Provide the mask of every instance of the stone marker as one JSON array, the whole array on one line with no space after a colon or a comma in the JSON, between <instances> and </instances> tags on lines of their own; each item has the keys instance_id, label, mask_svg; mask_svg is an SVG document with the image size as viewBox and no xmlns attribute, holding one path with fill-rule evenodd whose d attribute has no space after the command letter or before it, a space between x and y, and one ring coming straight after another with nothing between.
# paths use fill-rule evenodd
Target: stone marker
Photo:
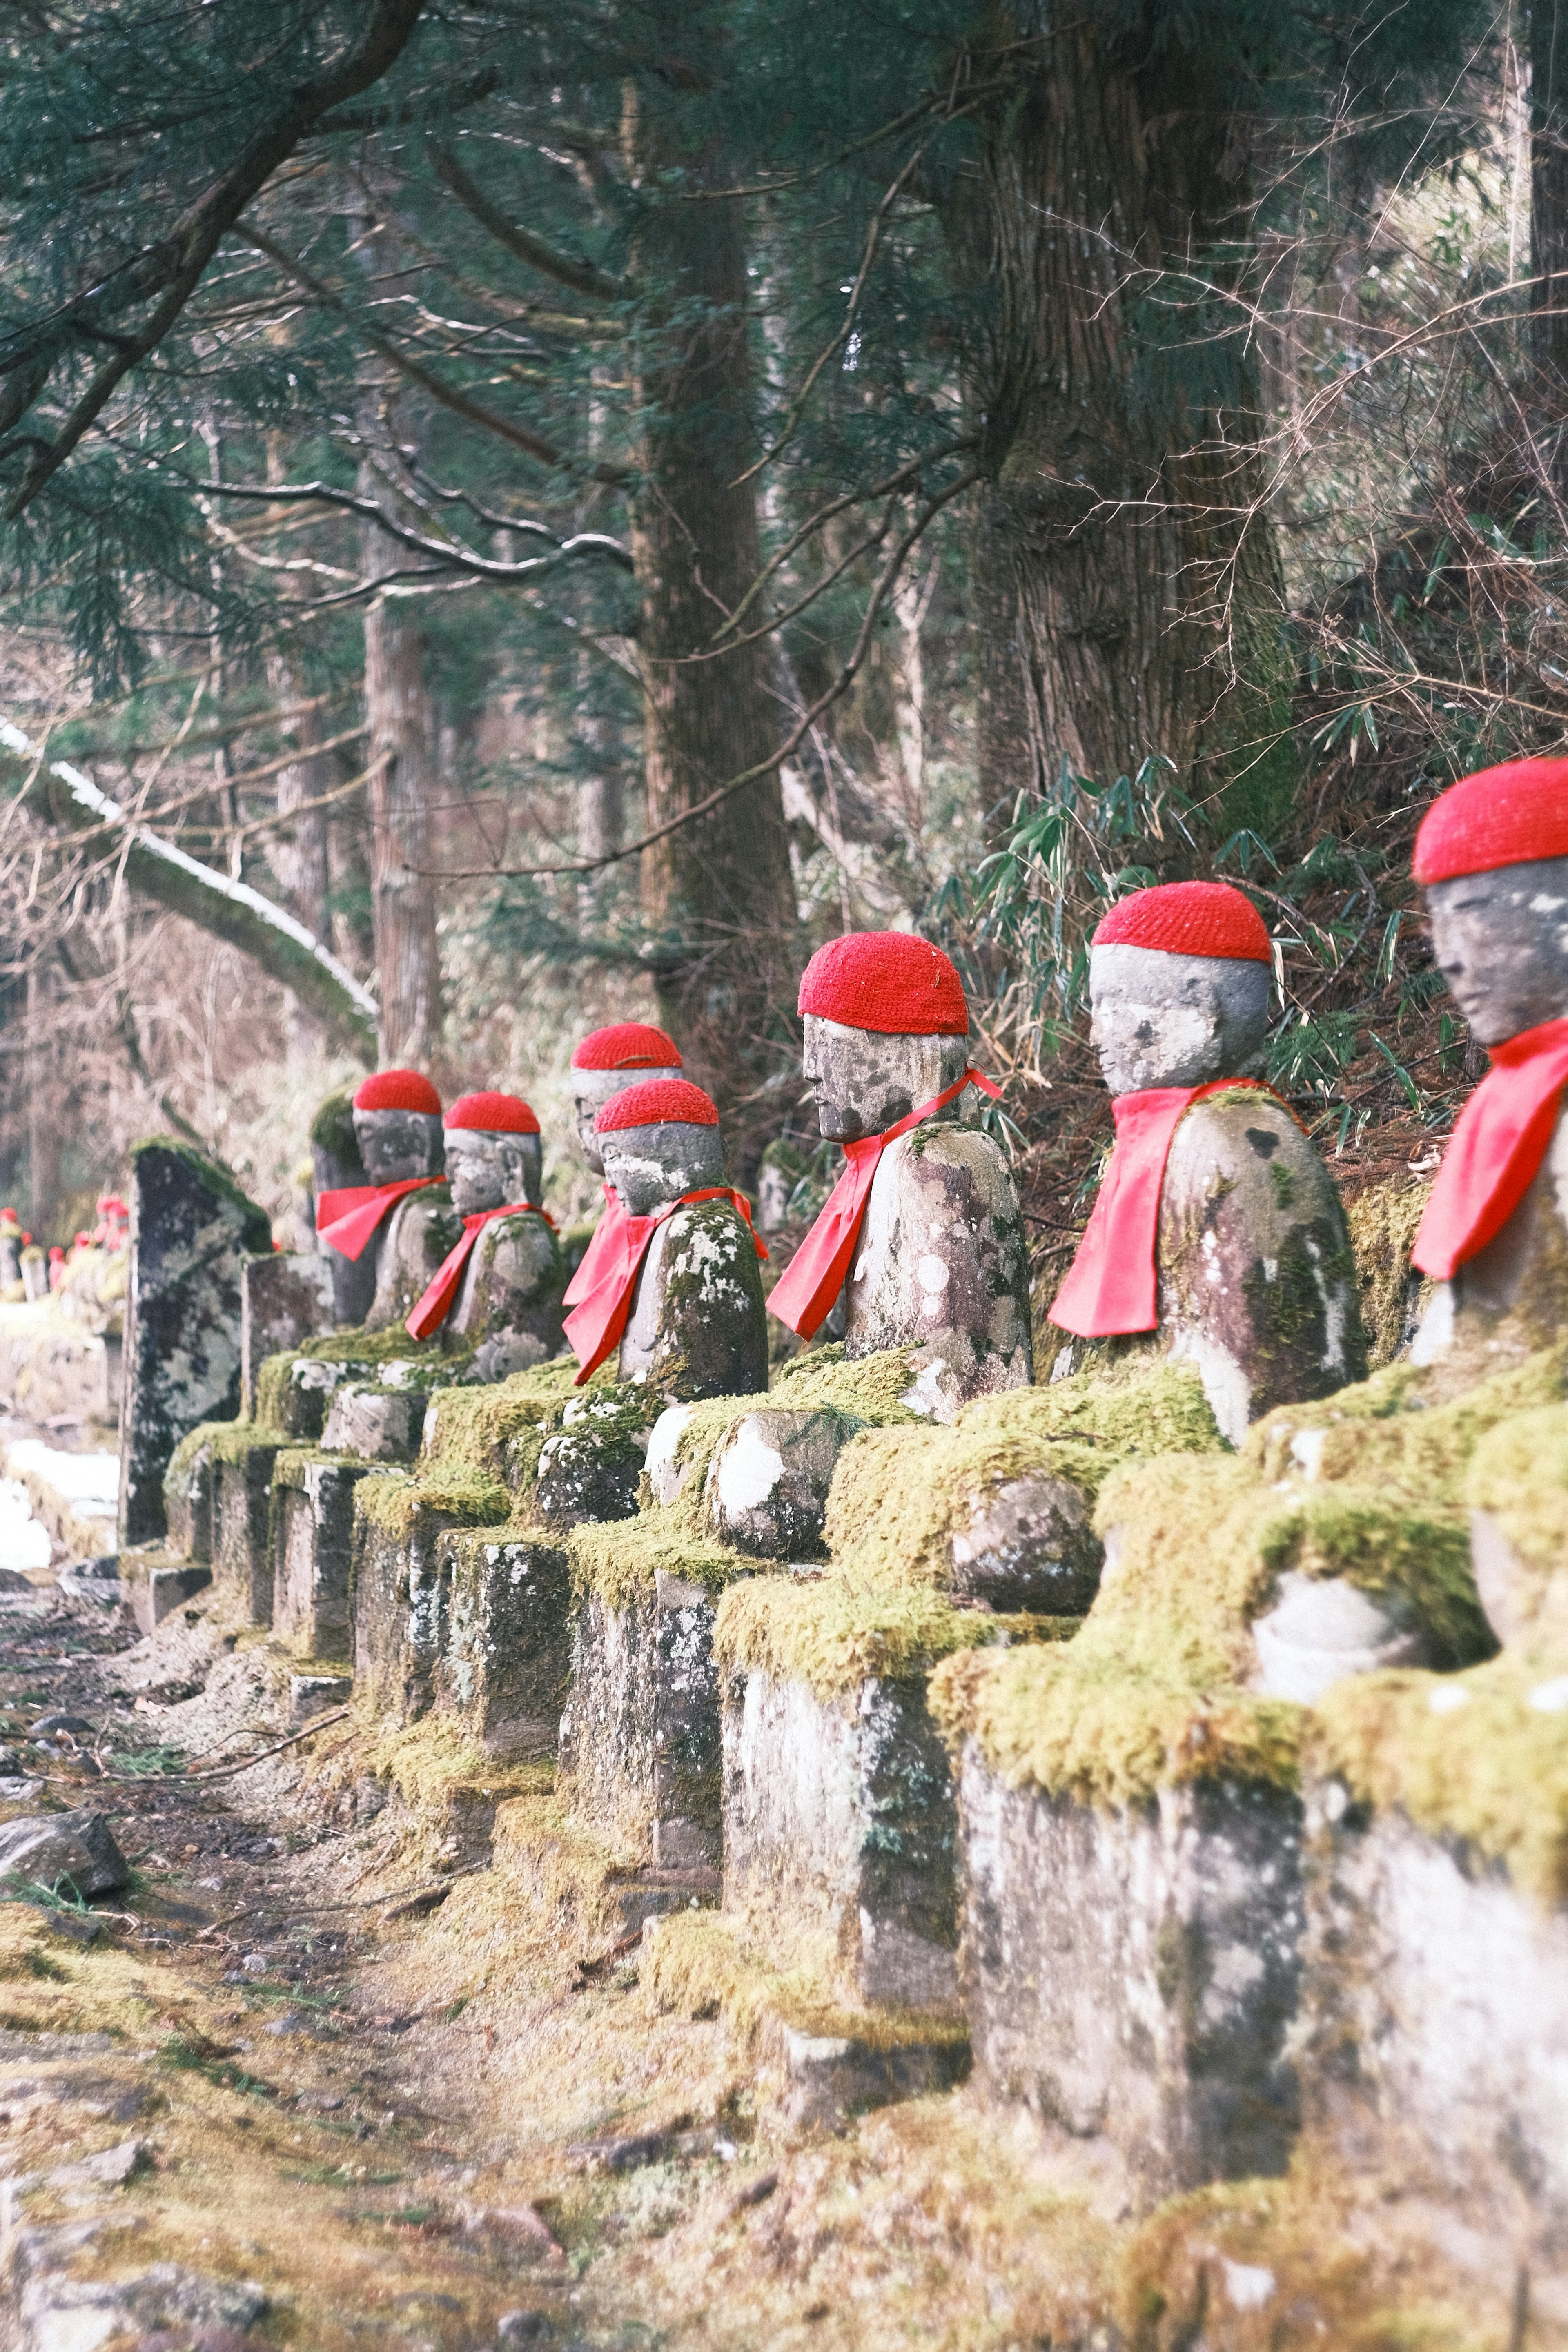
<instances>
[{"instance_id":1,"label":"stone marker","mask_svg":"<svg viewBox=\"0 0 1568 2352\"><path fill-rule=\"evenodd\" d=\"M1078 1255L1050 1309L1051 1321L1082 1340L1150 1332L1163 1352L1195 1364L1222 1434L1238 1445L1249 1423L1279 1403L1319 1398L1365 1373L1354 1265L1342 1206L1321 1161L1283 1103L1249 1076L1261 1060L1268 1019L1272 950L1265 926L1243 894L1225 885L1184 882L1131 893L1100 923L1089 950L1093 1041L1114 1103L1118 1139ZM1058 1358L1058 1370L1071 1370L1079 1349Z\"/></svg>"},{"instance_id":2,"label":"stone marker","mask_svg":"<svg viewBox=\"0 0 1568 2352\"><path fill-rule=\"evenodd\" d=\"M261 1364L271 1355L295 1350L304 1339L330 1330L336 1318L333 1265L323 1255L274 1253L245 1261L241 1275L241 1412L247 1420L256 1418L256 1385Z\"/></svg>"},{"instance_id":3,"label":"stone marker","mask_svg":"<svg viewBox=\"0 0 1568 2352\"><path fill-rule=\"evenodd\" d=\"M270 1228L265 1212L246 1197L221 1169L187 1146L155 1139L132 1151L130 1286L127 1304L121 1416L119 1529L122 1547L145 1541L164 1533L163 1476L179 1439L203 1423L234 1419L240 1409L241 1267L246 1257L270 1251Z\"/></svg>"},{"instance_id":4,"label":"stone marker","mask_svg":"<svg viewBox=\"0 0 1568 2352\"><path fill-rule=\"evenodd\" d=\"M314 1201L319 1203L324 1194L345 1189L365 1187L370 1181L360 1153L353 1118L353 1091L345 1087L327 1097L316 1112L310 1129L312 1162ZM370 1250L353 1261L318 1238L317 1249L329 1268L335 1325L363 1328L374 1295L375 1253Z\"/></svg>"}]
</instances>

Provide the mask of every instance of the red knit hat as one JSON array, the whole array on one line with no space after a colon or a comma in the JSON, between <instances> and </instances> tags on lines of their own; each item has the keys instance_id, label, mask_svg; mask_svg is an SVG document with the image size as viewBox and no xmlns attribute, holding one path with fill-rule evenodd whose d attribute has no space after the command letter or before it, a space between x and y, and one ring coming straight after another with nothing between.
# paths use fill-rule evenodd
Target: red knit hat
<instances>
[{"instance_id":1,"label":"red knit hat","mask_svg":"<svg viewBox=\"0 0 1568 2352\"><path fill-rule=\"evenodd\" d=\"M541 1133L538 1118L527 1102L519 1097L500 1091L479 1091L461 1097L446 1111L444 1124L446 1130L465 1129L527 1135Z\"/></svg>"},{"instance_id":2,"label":"red knit hat","mask_svg":"<svg viewBox=\"0 0 1568 2352\"><path fill-rule=\"evenodd\" d=\"M1131 894L1110 909L1092 934L1091 947L1122 944L1182 955L1271 962L1271 940L1262 919L1242 892L1226 884L1194 881L1152 887Z\"/></svg>"},{"instance_id":3,"label":"red knit hat","mask_svg":"<svg viewBox=\"0 0 1568 2352\"><path fill-rule=\"evenodd\" d=\"M595 1120L595 1131L602 1134L641 1126L666 1123L682 1123L715 1127L720 1123L716 1108L710 1097L696 1086L681 1078L665 1078L644 1082L622 1091L599 1110Z\"/></svg>"},{"instance_id":4,"label":"red knit hat","mask_svg":"<svg viewBox=\"0 0 1568 2352\"><path fill-rule=\"evenodd\" d=\"M573 1070L607 1072L634 1069L680 1069L682 1057L671 1039L659 1028L637 1022L626 1022L601 1028L581 1040L570 1059Z\"/></svg>"},{"instance_id":5,"label":"red knit hat","mask_svg":"<svg viewBox=\"0 0 1568 2352\"><path fill-rule=\"evenodd\" d=\"M1413 866L1415 881L1426 885L1516 864L1568 856L1568 759L1524 759L1504 763L1462 779L1437 798L1425 815L1415 839Z\"/></svg>"},{"instance_id":6,"label":"red knit hat","mask_svg":"<svg viewBox=\"0 0 1568 2352\"><path fill-rule=\"evenodd\" d=\"M400 1110L440 1116L442 1107L438 1095L427 1078L411 1069L398 1068L376 1073L363 1082L352 1098L354 1110Z\"/></svg>"},{"instance_id":7,"label":"red knit hat","mask_svg":"<svg viewBox=\"0 0 1568 2352\"><path fill-rule=\"evenodd\" d=\"M801 980L797 1011L847 1026L881 1034L968 1035L969 1013L962 980L951 960L931 942L913 934L889 931L847 934L826 943L811 959Z\"/></svg>"}]
</instances>

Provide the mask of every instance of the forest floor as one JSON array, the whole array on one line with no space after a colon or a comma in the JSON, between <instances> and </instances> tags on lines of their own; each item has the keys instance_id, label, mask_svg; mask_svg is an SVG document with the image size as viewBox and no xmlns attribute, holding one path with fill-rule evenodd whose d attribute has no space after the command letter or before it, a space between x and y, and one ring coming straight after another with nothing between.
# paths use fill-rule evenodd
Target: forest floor
<instances>
[{"instance_id":1,"label":"forest floor","mask_svg":"<svg viewBox=\"0 0 1568 2352\"><path fill-rule=\"evenodd\" d=\"M1234 2183L1140 2216L1091 2148L981 2105L972 2089L882 2110L828 2137L792 2129L772 2095L765 2061L717 2019L658 2014L637 1979L637 1944L603 1926L616 1853L575 1823L543 1765L465 1777L434 1732L397 1737L352 1717L327 1717L279 1752L234 1770L234 1761L288 1738L288 1660L266 1635L194 1606L143 1640L120 1617L47 1583L0 1598L0 1728L30 1778L0 1821L85 1804L104 1812L133 1872L130 1887L83 1911L68 1894L0 1902L0 2339L10 2352L232 2352L266 2344L321 2352L369 2345L465 2352L511 2345L819 2348L939 2346L963 2352L1195 2352L1436 2348L1491 2352L1525 2342L1493 2271L1407 2183L1370 2186L1317 2158L1286 2182ZM83 1728L39 1734L39 1717L65 1712ZM1568 2341L1531 2325L1531 2347Z\"/></svg>"}]
</instances>

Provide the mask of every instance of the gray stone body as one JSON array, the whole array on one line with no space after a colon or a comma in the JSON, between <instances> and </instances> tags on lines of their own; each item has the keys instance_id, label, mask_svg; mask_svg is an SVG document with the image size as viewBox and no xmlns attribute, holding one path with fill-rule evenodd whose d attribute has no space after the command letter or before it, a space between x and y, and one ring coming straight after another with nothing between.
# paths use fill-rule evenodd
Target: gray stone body
<instances>
[{"instance_id":1,"label":"gray stone body","mask_svg":"<svg viewBox=\"0 0 1568 2352\"><path fill-rule=\"evenodd\" d=\"M461 1237L462 1226L445 1183L437 1183L399 1200L379 1232L374 1297L364 1324L370 1331L402 1327L448 1254Z\"/></svg>"},{"instance_id":2,"label":"gray stone body","mask_svg":"<svg viewBox=\"0 0 1568 2352\"><path fill-rule=\"evenodd\" d=\"M323 1104L312 1129L311 1151L314 1204L328 1192L365 1187L371 1181L360 1154L346 1095ZM362 1328L374 1295L376 1250L374 1245L354 1261L318 1241L318 1250L330 1270L333 1304L333 1322L340 1327Z\"/></svg>"},{"instance_id":3,"label":"gray stone body","mask_svg":"<svg viewBox=\"0 0 1568 2352\"><path fill-rule=\"evenodd\" d=\"M1122 2161L1131 2194L1145 2205L1213 2179L1282 2173L1300 2126L1300 2094L1290 2037L1300 2003L1303 1915L1300 1801L1263 1785L1223 1782L1171 1789L1140 1810L1112 1811L1004 1785L968 1740L961 1772L965 1980L977 2082L991 2100L1020 2104L1079 2138L1099 2139Z\"/></svg>"},{"instance_id":4,"label":"gray stone body","mask_svg":"<svg viewBox=\"0 0 1568 2352\"><path fill-rule=\"evenodd\" d=\"M721 1540L752 1556L785 1560L807 1560L824 1556L824 1525L828 1491L841 1449L861 1424L851 1417L826 1408L806 1412L764 1408L739 1417L714 1452L705 1482L704 1512L712 1532ZM650 1445L650 1477L656 1465Z\"/></svg>"},{"instance_id":5,"label":"gray stone body","mask_svg":"<svg viewBox=\"0 0 1568 2352\"><path fill-rule=\"evenodd\" d=\"M761 1276L753 1240L730 1202L711 1200L679 1208L654 1231L642 1263L619 1351L619 1375L674 1402L761 1391L767 1383L767 1337ZM724 1183L724 1150L718 1127L672 1120L618 1129L599 1137L605 1176L629 1216L647 1216L689 1192Z\"/></svg>"},{"instance_id":6,"label":"gray stone body","mask_svg":"<svg viewBox=\"0 0 1568 2352\"><path fill-rule=\"evenodd\" d=\"M682 1075L679 1064L666 1067L591 1071L573 1069L570 1075L574 1099L574 1129L578 1144L589 1167L597 1174L605 1174L600 1139L594 1123L603 1106L630 1087L653 1080L679 1077Z\"/></svg>"},{"instance_id":7,"label":"gray stone body","mask_svg":"<svg viewBox=\"0 0 1568 2352\"><path fill-rule=\"evenodd\" d=\"M303 1453L286 1454L277 1467L272 1495L270 1535L273 1572L273 1626L275 1638L305 1659L347 1662L353 1654L352 1580L354 1490L370 1465L356 1463L323 1461Z\"/></svg>"},{"instance_id":8,"label":"gray stone body","mask_svg":"<svg viewBox=\"0 0 1568 2352\"><path fill-rule=\"evenodd\" d=\"M728 1677L722 1713L724 1904L763 1938L776 1967L826 1946L851 1999L929 2011L957 2006L959 1925L955 1877L956 1816L947 1753L927 1709L923 1682L898 1683L873 1677L836 1699L822 1700L803 1682L780 1682L757 1671Z\"/></svg>"},{"instance_id":9,"label":"gray stone body","mask_svg":"<svg viewBox=\"0 0 1568 2352\"><path fill-rule=\"evenodd\" d=\"M1250 1624L1258 1663L1250 1685L1258 1695L1310 1706L1337 1683L1353 1675L1400 1667L1422 1667L1435 1664L1411 1607L1369 1592L1342 1578L1321 1578L1289 1570L1279 1576L1273 1606Z\"/></svg>"},{"instance_id":10,"label":"gray stone body","mask_svg":"<svg viewBox=\"0 0 1568 2352\"><path fill-rule=\"evenodd\" d=\"M320 1439L324 1452L346 1454L364 1462L385 1464L411 1463L419 1451L426 1403L424 1391L395 1389L347 1381L333 1389Z\"/></svg>"},{"instance_id":11,"label":"gray stone body","mask_svg":"<svg viewBox=\"0 0 1568 2352\"><path fill-rule=\"evenodd\" d=\"M475 1345L472 1374L484 1381L497 1381L554 1357L563 1346L562 1297L568 1276L558 1238L542 1215L523 1213L496 1220L482 1229L466 1267L458 1297L447 1320L453 1336Z\"/></svg>"},{"instance_id":12,"label":"gray stone body","mask_svg":"<svg viewBox=\"0 0 1568 2352\"><path fill-rule=\"evenodd\" d=\"M566 1553L548 1543L503 1539L485 1529L447 1535L439 1546L439 1568L446 1591L445 1637L434 1677L436 1706L456 1719L488 1753L502 1759L553 1755L571 1677L571 1580Z\"/></svg>"},{"instance_id":13,"label":"gray stone body","mask_svg":"<svg viewBox=\"0 0 1568 2352\"><path fill-rule=\"evenodd\" d=\"M1400 1815L1346 1805L1344 1788L1332 1781L1308 1786L1312 1838L1303 2027L1309 2122L1329 2126L1342 2146L1387 2162L1390 2151L1449 2221L1488 2248L1507 2293L1522 2265L1550 2310L1568 2296L1568 1913L1517 1890L1503 1868L1476 1864L1458 1843L1429 1837Z\"/></svg>"},{"instance_id":14,"label":"gray stone body","mask_svg":"<svg viewBox=\"0 0 1568 2352\"><path fill-rule=\"evenodd\" d=\"M635 1515L650 1433L643 1412L628 1412L625 1399L591 1391L568 1402L563 1414L564 1426L546 1439L540 1456L535 1491L535 1506L547 1525L562 1530L587 1522L619 1520Z\"/></svg>"},{"instance_id":15,"label":"gray stone body","mask_svg":"<svg viewBox=\"0 0 1568 2352\"><path fill-rule=\"evenodd\" d=\"M246 1198L221 1171L189 1148L153 1140L133 1151L131 1187L131 1256L121 1407L119 1530L122 1547L151 1539L164 1533L163 1476L178 1440L205 1422L234 1419L240 1406L241 1266L246 1257L270 1251L270 1226L265 1212Z\"/></svg>"},{"instance_id":16,"label":"gray stone body","mask_svg":"<svg viewBox=\"0 0 1568 2352\"><path fill-rule=\"evenodd\" d=\"M1085 1614L1098 1591L1104 1555L1091 1528L1089 1508L1082 1493L1072 1482L1036 1470L1005 1479L975 1496L972 1519L953 1531L949 1591L955 1606L979 1606L998 1613L1030 1612L1054 1617Z\"/></svg>"},{"instance_id":17,"label":"gray stone body","mask_svg":"<svg viewBox=\"0 0 1568 2352\"><path fill-rule=\"evenodd\" d=\"M596 1594L586 1594L574 1613L571 1696L560 1727L560 1769L572 1784L574 1804L590 1819L633 1842L649 1841L654 1865L679 1870L716 1864L721 1847L721 1765L718 1679L711 1654L715 1603L705 1590L659 1570L655 1592L639 1602L614 1609Z\"/></svg>"},{"instance_id":18,"label":"gray stone body","mask_svg":"<svg viewBox=\"0 0 1568 2352\"><path fill-rule=\"evenodd\" d=\"M13 1286L21 1283L21 1249L20 1228L0 1228L0 1286Z\"/></svg>"},{"instance_id":19,"label":"gray stone body","mask_svg":"<svg viewBox=\"0 0 1568 2352\"><path fill-rule=\"evenodd\" d=\"M952 1106L887 1148L872 1180L857 1248L843 1291L845 1351L851 1359L895 1347L920 1348L911 1400L945 1422L971 1397L1032 1382L1033 1362L1026 1242L1011 1173L997 1145L963 1119L974 1097L968 1089ZM959 1079L968 1061L965 1037L897 1035L859 1030L807 1015L804 1070L816 1087L821 1132L831 1140L848 1141L882 1131Z\"/></svg>"},{"instance_id":20,"label":"gray stone body","mask_svg":"<svg viewBox=\"0 0 1568 2352\"><path fill-rule=\"evenodd\" d=\"M321 1254L272 1254L246 1260L241 1274L241 1370L242 1414L255 1417L257 1381L262 1363L271 1355L295 1349L307 1339L331 1331L337 1318L333 1268L330 1258Z\"/></svg>"}]
</instances>

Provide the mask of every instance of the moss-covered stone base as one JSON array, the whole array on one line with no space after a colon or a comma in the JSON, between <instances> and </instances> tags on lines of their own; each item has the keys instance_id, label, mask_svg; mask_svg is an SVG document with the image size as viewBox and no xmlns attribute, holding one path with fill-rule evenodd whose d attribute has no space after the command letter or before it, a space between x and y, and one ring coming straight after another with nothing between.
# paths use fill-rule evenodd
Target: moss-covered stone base
<instances>
[{"instance_id":1,"label":"moss-covered stone base","mask_svg":"<svg viewBox=\"0 0 1568 2352\"><path fill-rule=\"evenodd\" d=\"M384 1721L403 1725L424 1714L434 1702L435 1676L447 1631L447 1592L441 1572L439 1538L452 1528L501 1524L510 1514L511 1499L504 1486L459 1465L421 1479L395 1472L365 1477L355 1489L353 1549L353 1656L356 1685Z\"/></svg>"},{"instance_id":2,"label":"moss-covered stone base","mask_svg":"<svg viewBox=\"0 0 1568 2352\"><path fill-rule=\"evenodd\" d=\"M353 1496L369 1465L324 1456L313 1449L288 1448L275 1461L269 1515L269 1541L273 1575L273 1627L276 1639L300 1658L349 1662L353 1651L352 1617Z\"/></svg>"},{"instance_id":3,"label":"moss-covered stone base","mask_svg":"<svg viewBox=\"0 0 1568 2352\"><path fill-rule=\"evenodd\" d=\"M502 1532L464 1531L447 1534L438 1545L438 1573L446 1595L444 1637L435 1669L435 1706L464 1727L488 1755L502 1758L553 1756L571 1675L570 1571L564 1550L543 1540L510 1538Z\"/></svg>"}]
</instances>

